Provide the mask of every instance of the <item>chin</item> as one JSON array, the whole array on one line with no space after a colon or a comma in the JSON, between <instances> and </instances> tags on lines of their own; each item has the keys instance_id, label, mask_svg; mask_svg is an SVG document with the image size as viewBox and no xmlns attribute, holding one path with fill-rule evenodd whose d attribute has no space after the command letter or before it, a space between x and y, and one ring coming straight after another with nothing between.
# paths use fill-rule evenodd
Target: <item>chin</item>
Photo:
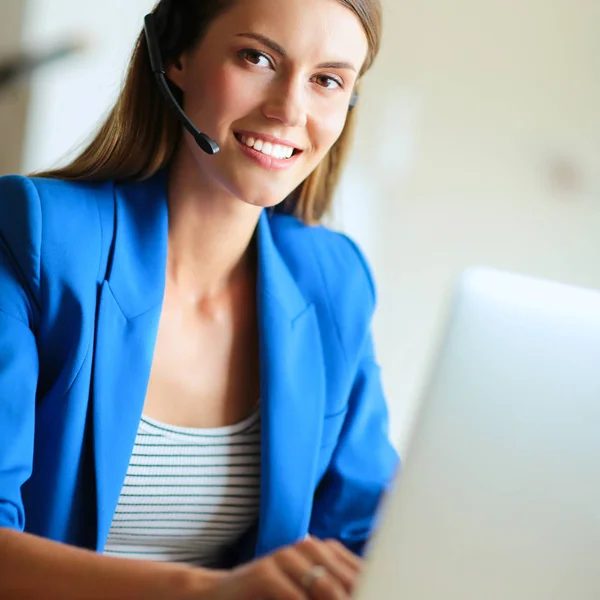
<instances>
[{"instance_id":1,"label":"chin","mask_svg":"<svg viewBox=\"0 0 600 600\"><path fill-rule=\"evenodd\" d=\"M279 195L275 197L267 194L245 194L243 193L237 196L245 204L261 208L271 208L279 204L284 200L286 196Z\"/></svg>"},{"instance_id":2,"label":"chin","mask_svg":"<svg viewBox=\"0 0 600 600\"><path fill-rule=\"evenodd\" d=\"M258 184L251 186L247 184L243 185L233 186L229 188L233 195L245 204L261 208L271 208L283 202L294 190L298 186L265 186L263 181L263 185Z\"/></svg>"}]
</instances>

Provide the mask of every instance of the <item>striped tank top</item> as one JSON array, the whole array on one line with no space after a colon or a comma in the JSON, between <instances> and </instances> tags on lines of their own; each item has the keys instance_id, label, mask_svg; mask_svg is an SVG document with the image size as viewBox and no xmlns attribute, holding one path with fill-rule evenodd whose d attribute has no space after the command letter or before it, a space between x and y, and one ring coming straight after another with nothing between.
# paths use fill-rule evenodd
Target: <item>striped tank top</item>
<instances>
[{"instance_id":1,"label":"striped tank top","mask_svg":"<svg viewBox=\"0 0 600 600\"><path fill-rule=\"evenodd\" d=\"M247 419L235 425L213 429L196 429L167 425L144 416L141 420L129 466L104 551L106 555L158 561L185 562L200 566L217 566L222 552L235 543L258 519L260 496L260 411L258 407Z\"/></svg>"}]
</instances>

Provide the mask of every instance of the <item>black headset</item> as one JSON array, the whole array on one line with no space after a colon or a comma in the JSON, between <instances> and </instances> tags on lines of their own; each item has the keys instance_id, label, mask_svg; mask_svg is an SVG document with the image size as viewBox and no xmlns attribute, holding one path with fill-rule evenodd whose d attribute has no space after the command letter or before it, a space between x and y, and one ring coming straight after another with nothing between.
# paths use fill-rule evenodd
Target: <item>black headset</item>
<instances>
[{"instance_id":1,"label":"black headset","mask_svg":"<svg viewBox=\"0 0 600 600\"><path fill-rule=\"evenodd\" d=\"M220 148L217 142L204 133L199 131L184 112L181 106L173 94L166 79L166 74L161 55L155 24L155 16L151 13L146 16L144 22L145 34L150 60L151 68L154 74L160 90L168 103L174 111L178 118L193 137L200 148L208 154L213 155L219 152Z\"/></svg>"}]
</instances>

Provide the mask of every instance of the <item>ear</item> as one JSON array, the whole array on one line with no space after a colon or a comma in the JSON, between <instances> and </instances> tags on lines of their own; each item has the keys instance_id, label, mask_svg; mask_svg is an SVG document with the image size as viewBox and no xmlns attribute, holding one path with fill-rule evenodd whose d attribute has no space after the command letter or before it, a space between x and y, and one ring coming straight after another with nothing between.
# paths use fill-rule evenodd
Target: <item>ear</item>
<instances>
[{"instance_id":1,"label":"ear","mask_svg":"<svg viewBox=\"0 0 600 600\"><path fill-rule=\"evenodd\" d=\"M187 61L185 55L182 55L176 59L168 61L165 68L167 79L183 91L185 91L186 71Z\"/></svg>"}]
</instances>

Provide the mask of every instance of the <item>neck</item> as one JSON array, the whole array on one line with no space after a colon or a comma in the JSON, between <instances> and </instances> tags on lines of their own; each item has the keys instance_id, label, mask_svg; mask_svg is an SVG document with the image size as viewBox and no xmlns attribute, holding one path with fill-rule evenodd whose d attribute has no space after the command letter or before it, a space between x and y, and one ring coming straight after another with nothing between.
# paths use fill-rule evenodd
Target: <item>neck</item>
<instances>
[{"instance_id":1,"label":"neck","mask_svg":"<svg viewBox=\"0 0 600 600\"><path fill-rule=\"evenodd\" d=\"M169 237L167 271L168 283L191 301L196 302L218 296L232 284L254 272L255 262L252 240L261 211L259 207L246 204L223 189L209 188L205 183L195 164L187 164L194 160L181 154L175 160L170 170L168 187L169 225Z\"/></svg>"}]
</instances>

